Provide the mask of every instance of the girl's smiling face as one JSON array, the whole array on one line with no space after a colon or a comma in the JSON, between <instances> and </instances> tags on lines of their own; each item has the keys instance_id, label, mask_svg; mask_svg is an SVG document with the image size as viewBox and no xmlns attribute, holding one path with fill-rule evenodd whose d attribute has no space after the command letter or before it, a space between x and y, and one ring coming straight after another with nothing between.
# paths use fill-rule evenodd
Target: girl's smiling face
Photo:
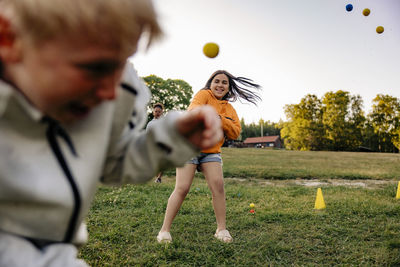
<instances>
[{"instance_id":1,"label":"girl's smiling face","mask_svg":"<svg viewBox=\"0 0 400 267\"><path fill-rule=\"evenodd\" d=\"M217 74L213 79L211 83L210 88L212 92L217 99L222 100L225 95L229 92L229 82L228 77L224 74Z\"/></svg>"}]
</instances>

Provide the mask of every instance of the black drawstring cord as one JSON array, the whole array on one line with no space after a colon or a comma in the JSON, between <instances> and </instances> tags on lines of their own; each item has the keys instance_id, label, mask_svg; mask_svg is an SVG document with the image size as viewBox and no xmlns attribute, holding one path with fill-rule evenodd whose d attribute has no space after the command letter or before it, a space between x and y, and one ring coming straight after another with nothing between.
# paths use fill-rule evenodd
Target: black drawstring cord
<instances>
[{"instance_id":1,"label":"black drawstring cord","mask_svg":"<svg viewBox=\"0 0 400 267\"><path fill-rule=\"evenodd\" d=\"M62 137L69 147L73 155L76 157L78 156L71 140L71 139L65 130L61 127L57 121L49 117L44 117L43 120L44 122L48 123L49 127L46 133L48 140L53 140L58 147L57 139L56 141L56 135ZM52 145L52 143L49 144Z\"/></svg>"},{"instance_id":2,"label":"black drawstring cord","mask_svg":"<svg viewBox=\"0 0 400 267\"><path fill-rule=\"evenodd\" d=\"M62 137L70 149L73 155L77 158L77 153L69 136L65 130L60 126L58 122L53 119L48 117L44 117L42 121L47 122L49 126L46 132L47 139L51 148L57 159L71 187L75 204L68 226L67 231L64 238L64 242L71 242L73 237L74 231L77 225L77 222L81 206L81 199L77 185L74 179L72 174L69 169L68 165L63 155L57 140L57 136Z\"/></svg>"}]
</instances>

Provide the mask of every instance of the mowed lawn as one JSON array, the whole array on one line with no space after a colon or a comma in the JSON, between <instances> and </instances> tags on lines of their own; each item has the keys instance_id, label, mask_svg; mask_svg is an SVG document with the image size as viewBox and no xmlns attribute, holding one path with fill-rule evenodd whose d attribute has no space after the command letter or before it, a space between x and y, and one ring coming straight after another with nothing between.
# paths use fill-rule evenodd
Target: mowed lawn
<instances>
[{"instance_id":1,"label":"mowed lawn","mask_svg":"<svg viewBox=\"0 0 400 267\"><path fill-rule=\"evenodd\" d=\"M216 227L210 192L202 175L197 175L186 199L174 222L171 232L174 240L170 245L161 245L156 242L156 236L161 226L168 198L174 187L175 176L164 177L162 184L150 183L143 185L128 185L120 188L100 187L87 220L90 238L88 244L81 248L79 256L93 266L337 266L400 266L400 200L396 200L397 184L400 179L399 154L331 152L300 152L276 150L228 148L223 150L225 180L225 187L227 203L227 225L234 238L234 242L230 244L221 243L213 237ZM326 207L322 210L313 210L318 186L305 186L294 183L301 178L326 180L335 179L351 179L380 180L385 182L370 187L321 185ZM255 214L250 213L249 203L255 203Z\"/></svg>"},{"instance_id":2,"label":"mowed lawn","mask_svg":"<svg viewBox=\"0 0 400 267\"><path fill-rule=\"evenodd\" d=\"M244 148L240 149L234 148L223 148L224 173L225 177L250 177L272 179L282 179L305 178L309 179L318 178L367 179L395 179L400 178L400 154L378 153L340 152L310 151L264 150L266 149Z\"/></svg>"}]
</instances>

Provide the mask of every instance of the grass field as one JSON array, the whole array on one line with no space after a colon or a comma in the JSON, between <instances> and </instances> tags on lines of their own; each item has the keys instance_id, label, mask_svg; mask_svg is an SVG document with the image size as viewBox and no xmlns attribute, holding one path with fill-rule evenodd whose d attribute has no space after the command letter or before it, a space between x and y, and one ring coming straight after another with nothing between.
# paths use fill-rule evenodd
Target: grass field
<instances>
[{"instance_id":1,"label":"grass field","mask_svg":"<svg viewBox=\"0 0 400 267\"><path fill-rule=\"evenodd\" d=\"M223 150L224 168L224 173L225 177L251 177L272 179L315 178L367 179L395 179L400 177L400 154L376 153L342 152L310 151L297 151L275 150L251 149L240 149L226 148Z\"/></svg>"},{"instance_id":2,"label":"grass field","mask_svg":"<svg viewBox=\"0 0 400 267\"><path fill-rule=\"evenodd\" d=\"M258 149L223 149L225 177L240 177L245 179L225 178L227 205L227 226L235 240L230 244L221 243L213 237L216 226L211 201L211 196L206 183L200 174L196 177L189 193L175 221L171 233L175 242L169 245L159 245L155 239L162 222L168 198L174 187L174 176L165 177L162 184L130 185L119 188L100 187L87 220L90 236L89 243L80 249L80 256L93 266L334 266L400 266L400 200L395 199L397 182L400 178L399 155L395 154L273 151ZM298 185L299 178L315 178L327 182L330 178L380 180L386 182L367 187L324 185L322 189L327 209L313 210L317 187ZM255 203L255 214L249 213L249 203ZM278 179L267 180L259 178Z\"/></svg>"}]
</instances>

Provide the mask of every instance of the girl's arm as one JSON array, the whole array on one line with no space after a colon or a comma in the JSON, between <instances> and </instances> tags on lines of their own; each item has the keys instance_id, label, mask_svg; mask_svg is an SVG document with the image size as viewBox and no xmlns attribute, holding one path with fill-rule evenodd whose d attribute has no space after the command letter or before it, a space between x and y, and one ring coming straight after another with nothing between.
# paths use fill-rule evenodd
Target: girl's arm
<instances>
[{"instance_id":1,"label":"girl's arm","mask_svg":"<svg viewBox=\"0 0 400 267\"><path fill-rule=\"evenodd\" d=\"M237 139L239 137L241 130L241 125L239 119L235 110L232 106L230 110L229 108L229 113L220 116L224 133L227 138L233 140Z\"/></svg>"}]
</instances>

